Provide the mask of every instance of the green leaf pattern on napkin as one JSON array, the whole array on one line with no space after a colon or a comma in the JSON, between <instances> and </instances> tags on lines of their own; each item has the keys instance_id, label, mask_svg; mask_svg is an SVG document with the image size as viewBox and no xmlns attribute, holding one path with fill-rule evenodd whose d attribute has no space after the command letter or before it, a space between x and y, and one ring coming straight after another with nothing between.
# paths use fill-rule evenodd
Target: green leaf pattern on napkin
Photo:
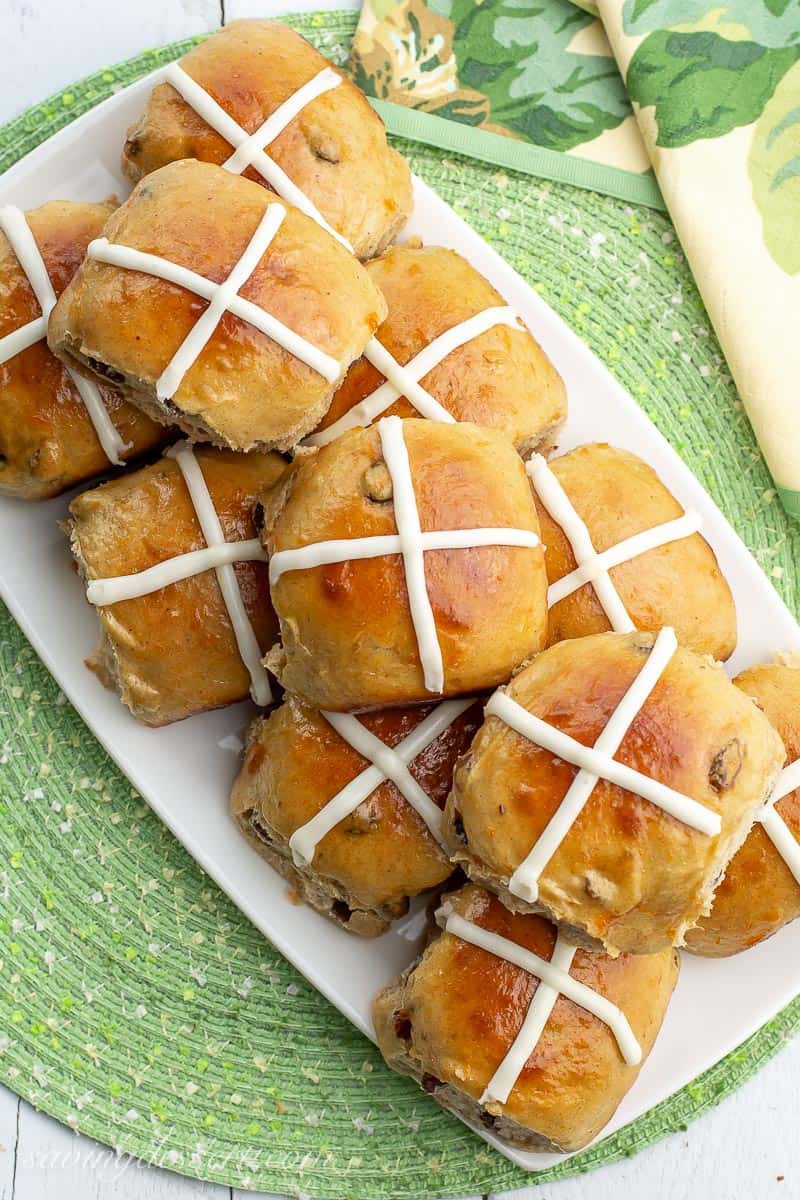
<instances>
[{"instance_id":1,"label":"green leaf pattern on napkin","mask_svg":"<svg viewBox=\"0 0 800 1200\"><path fill-rule=\"evenodd\" d=\"M659 30L648 36L635 53L628 70L627 83L630 94L641 106L655 105L658 128L658 145L666 147L684 146L698 139L719 137L742 125L749 125L757 119L783 76L798 59L798 51L793 47L772 49L748 40L729 40L712 31L683 32Z\"/></svg>"},{"instance_id":2,"label":"green leaf pattern on napkin","mask_svg":"<svg viewBox=\"0 0 800 1200\"><path fill-rule=\"evenodd\" d=\"M350 72L356 83L370 95L555 150L569 151L620 125L632 112L618 69L593 13L566 0L365 0L351 53ZM588 32L591 36L575 49L572 43Z\"/></svg>"},{"instance_id":3,"label":"green leaf pattern on napkin","mask_svg":"<svg viewBox=\"0 0 800 1200\"><path fill-rule=\"evenodd\" d=\"M789 274L800 273L800 63L797 63L783 78L757 123L748 165L755 201L762 217L764 240L773 259Z\"/></svg>"},{"instance_id":4,"label":"green leaf pattern on napkin","mask_svg":"<svg viewBox=\"0 0 800 1200\"><path fill-rule=\"evenodd\" d=\"M486 126L489 121L489 100L479 92L461 86L453 46L454 29L451 21L434 10L433 6L414 0L366 0L351 51L350 74L354 81L367 95L421 109L439 116L473 126ZM499 127L496 132L507 133Z\"/></svg>"},{"instance_id":5,"label":"green leaf pattern on napkin","mask_svg":"<svg viewBox=\"0 0 800 1200\"><path fill-rule=\"evenodd\" d=\"M765 246L771 259L787 274L800 273L797 209L800 193L797 170L796 65L800 60L800 0L577 0L364 0L349 65L354 81L369 95L508 138L642 173L645 149L631 119L631 99L644 112L640 120L653 157L658 150L671 151L752 128L752 146L746 146L732 187L752 186L752 202L760 212ZM625 85L602 29L598 11L625 72Z\"/></svg>"},{"instance_id":6,"label":"green leaf pattern on napkin","mask_svg":"<svg viewBox=\"0 0 800 1200\"><path fill-rule=\"evenodd\" d=\"M655 146L676 150L702 139L718 139L741 127L754 127L746 165L754 202L760 214L765 245L773 261L789 275L800 273L800 0L630 0L624 0L621 13L623 33L630 38L641 38L629 61L626 78L629 95L641 108L653 108L656 128Z\"/></svg>"},{"instance_id":7,"label":"green leaf pattern on napkin","mask_svg":"<svg viewBox=\"0 0 800 1200\"><path fill-rule=\"evenodd\" d=\"M731 38L750 39L762 45L777 48L800 42L800 5L797 0L723 0L714 4L706 0L625 0L623 11L624 29L631 35L645 33L664 28L695 27L713 28Z\"/></svg>"},{"instance_id":8,"label":"green leaf pattern on napkin","mask_svg":"<svg viewBox=\"0 0 800 1200\"><path fill-rule=\"evenodd\" d=\"M572 52L569 47L576 34L592 22L584 12L571 5L511 0L502 3L477 5L471 0L440 0L436 7L453 21L455 49L461 83L484 94L489 100L491 119L528 141L562 151L597 137L605 130L616 126L631 112L625 89L613 58Z\"/></svg>"},{"instance_id":9,"label":"green leaf pattern on napkin","mask_svg":"<svg viewBox=\"0 0 800 1200\"><path fill-rule=\"evenodd\" d=\"M623 29L630 36L646 33L629 64L626 81L630 97L643 107L654 105L658 127L658 145L668 147L684 146L700 138L715 138L757 120L779 83L800 56L800 0L727 0L722 4L701 0L624 0Z\"/></svg>"}]
</instances>

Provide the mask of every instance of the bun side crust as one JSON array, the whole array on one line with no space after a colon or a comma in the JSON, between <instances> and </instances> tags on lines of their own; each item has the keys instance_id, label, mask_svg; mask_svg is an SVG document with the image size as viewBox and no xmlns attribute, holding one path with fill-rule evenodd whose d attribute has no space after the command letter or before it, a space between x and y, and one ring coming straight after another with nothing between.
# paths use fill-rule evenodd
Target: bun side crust
<instances>
[{"instance_id":1,"label":"bun side crust","mask_svg":"<svg viewBox=\"0 0 800 1200\"><path fill-rule=\"evenodd\" d=\"M710 957L724 957L752 947L775 933L787 923L800 917L800 885L761 824L756 822L742 846L728 865L725 876L716 892L712 909L687 935L686 944L689 952ZM784 741L787 765L800 757L800 667L774 663L755 666L741 673L734 681L763 711ZM800 789L796 789L775 804L776 810L795 838L800 842Z\"/></svg>"},{"instance_id":2,"label":"bun side crust","mask_svg":"<svg viewBox=\"0 0 800 1200\"><path fill-rule=\"evenodd\" d=\"M109 690L116 691L123 703L134 712L142 723L156 727L168 722L156 719L150 707L141 706L138 714L136 703L132 695L127 692L113 641L101 619L98 644L92 654L85 662L86 667L94 673L102 685ZM86 584L91 576L82 550L78 522L73 518L60 522L60 527L67 538L80 577Z\"/></svg>"},{"instance_id":3,"label":"bun side crust","mask_svg":"<svg viewBox=\"0 0 800 1200\"><path fill-rule=\"evenodd\" d=\"M246 698L251 682L238 650L231 623L213 569L143 596L97 608L102 640L89 664L105 685L114 687L134 716L144 724L158 726ZM87 580L133 574L167 559L206 546L177 462L166 458L73 498L65 528L81 575ZM258 494L285 471L284 461L276 454L246 456L199 446L194 449L228 541L256 537L251 512ZM266 566L256 561L234 564L246 610L262 649L275 637L276 621L269 601Z\"/></svg>"},{"instance_id":4,"label":"bun side crust","mask_svg":"<svg viewBox=\"0 0 800 1200\"><path fill-rule=\"evenodd\" d=\"M139 411L142 417L157 424L164 439L168 436L166 427L179 430L191 439L223 449L239 448L247 452L291 451L314 426L314 422L326 413L333 391L332 387L322 394L317 402L306 410L295 424L285 429L280 438L255 439L245 447L231 447L230 438L213 429L203 416L197 416L183 411L171 401L158 399L151 380L121 371L99 357L87 354L82 346L70 333L65 331L59 343L58 357L81 376L95 382L112 379L114 389Z\"/></svg>"},{"instance_id":5,"label":"bun side crust","mask_svg":"<svg viewBox=\"0 0 800 1200\"><path fill-rule=\"evenodd\" d=\"M241 833L265 861L285 879L296 896L322 915L330 919L349 933L368 938L379 936L388 929L392 921L404 915L408 907L407 903L378 909L369 909L359 906L359 902L332 881L322 878L307 868L300 869L293 863L288 845L260 819L253 809L234 814L234 819Z\"/></svg>"},{"instance_id":6,"label":"bun side crust","mask_svg":"<svg viewBox=\"0 0 800 1200\"><path fill-rule=\"evenodd\" d=\"M41 340L0 365L0 493L24 500L44 500L111 469L81 396L63 365ZM83 259L88 242L98 236L117 205L114 198L95 204L54 200L24 214L57 295L63 292ZM40 307L23 270L4 234L0 231L0 277L4 283L0 300L0 338L42 315ZM101 398L124 442L131 445L121 456L129 461L167 440L168 432L124 400L122 394L106 382L100 385Z\"/></svg>"}]
</instances>

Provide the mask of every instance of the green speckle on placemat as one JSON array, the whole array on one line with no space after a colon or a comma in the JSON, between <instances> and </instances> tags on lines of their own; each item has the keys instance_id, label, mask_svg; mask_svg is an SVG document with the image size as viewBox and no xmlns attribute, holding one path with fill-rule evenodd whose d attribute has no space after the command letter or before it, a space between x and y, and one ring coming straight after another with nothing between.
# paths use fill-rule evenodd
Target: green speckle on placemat
<instances>
[{"instance_id":1,"label":"green speckle on placemat","mask_svg":"<svg viewBox=\"0 0 800 1200\"><path fill-rule=\"evenodd\" d=\"M0 628L0 978L0 1080L70 1126L162 1166L234 1186L347 1200L398 1200L500 1190L569 1175L620 1158L689 1123L755 1071L800 1024L800 1001L793 1004L724 1061L624 1130L562 1165L531 1176L508 1163L409 1083L386 1070L376 1050L287 964L206 877L108 759L4 611ZM668 218L606 197L501 171L412 144L399 144L415 169L534 286L608 365L666 435L736 527L791 608L800 613L800 527L784 515ZM119 88L181 53L189 41L105 70L37 106L0 131L0 169L6 168L50 134ZM356 16L349 12L292 17L292 23L337 62L344 63Z\"/></svg>"}]
</instances>

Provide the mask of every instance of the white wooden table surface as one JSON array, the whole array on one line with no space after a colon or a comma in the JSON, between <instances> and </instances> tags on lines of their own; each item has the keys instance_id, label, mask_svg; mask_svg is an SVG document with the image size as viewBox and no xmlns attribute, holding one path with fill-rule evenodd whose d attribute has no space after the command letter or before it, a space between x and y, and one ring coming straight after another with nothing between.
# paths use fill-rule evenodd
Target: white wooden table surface
<instances>
[{"instance_id":1,"label":"white wooden table surface","mask_svg":"<svg viewBox=\"0 0 800 1200\"><path fill-rule=\"evenodd\" d=\"M514 1193L515 1200L691 1200L702 1192L704 1200L800 1198L800 1142L796 1125L800 1106L800 1041L794 1042L736 1094L684 1132L652 1147L636 1157L581 1178ZM76 79L152 46L211 29L238 16L276 14L282 11L347 6L349 0L277 0L32 0L0 0L0 123ZM112 1152L52 1121L0 1087L0 1200L235 1200L244 1200L245 1194L215 1185L201 1184L145 1165L120 1165Z\"/></svg>"}]
</instances>

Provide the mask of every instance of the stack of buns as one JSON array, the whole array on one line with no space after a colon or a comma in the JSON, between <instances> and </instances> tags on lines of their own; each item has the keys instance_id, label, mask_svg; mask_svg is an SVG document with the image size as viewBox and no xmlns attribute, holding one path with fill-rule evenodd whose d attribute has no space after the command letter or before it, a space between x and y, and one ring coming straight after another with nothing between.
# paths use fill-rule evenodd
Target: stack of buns
<instances>
[{"instance_id":1,"label":"stack of buns","mask_svg":"<svg viewBox=\"0 0 800 1200\"><path fill-rule=\"evenodd\" d=\"M411 174L362 94L315 50L279 22L238 21L170 66L124 144L123 169L136 186L127 200L0 211L0 492L31 500L104 478L72 499L65 528L102 632L91 666L138 720L155 727L251 696L259 706L231 797L232 815L243 835L306 903L356 936L379 936L422 895L430 908L429 939L419 958L374 1001L375 1032L386 1061L459 1115L527 1149L576 1150L607 1123L653 1046L679 973L678 948L713 957L745 950L800 914L800 670L789 662L755 665L731 682L721 665L737 646L734 598L693 512L686 512L645 461L605 443L556 452L568 405L563 381L531 332L486 279L453 249L396 241L413 205Z\"/></svg>"}]
</instances>

